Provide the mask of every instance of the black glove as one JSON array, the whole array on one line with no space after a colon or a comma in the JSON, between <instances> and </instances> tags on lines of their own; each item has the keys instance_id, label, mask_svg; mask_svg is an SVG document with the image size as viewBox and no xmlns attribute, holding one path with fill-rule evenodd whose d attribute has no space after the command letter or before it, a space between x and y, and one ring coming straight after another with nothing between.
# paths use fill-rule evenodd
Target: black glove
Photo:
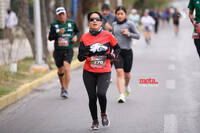
<instances>
[{"instance_id":1,"label":"black glove","mask_svg":"<svg viewBox=\"0 0 200 133\"><path fill-rule=\"evenodd\" d=\"M115 55L112 53L110 53L105 55L108 57L106 58L111 60L115 59Z\"/></svg>"},{"instance_id":2,"label":"black glove","mask_svg":"<svg viewBox=\"0 0 200 133\"><path fill-rule=\"evenodd\" d=\"M90 52L90 46L85 46L85 50L83 51L87 52Z\"/></svg>"},{"instance_id":3,"label":"black glove","mask_svg":"<svg viewBox=\"0 0 200 133\"><path fill-rule=\"evenodd\" d=\"M88 56L90 51L90 46L82 46L81 50L82 52L83 57L84 56Z\"/></svg>"}]
</instances>

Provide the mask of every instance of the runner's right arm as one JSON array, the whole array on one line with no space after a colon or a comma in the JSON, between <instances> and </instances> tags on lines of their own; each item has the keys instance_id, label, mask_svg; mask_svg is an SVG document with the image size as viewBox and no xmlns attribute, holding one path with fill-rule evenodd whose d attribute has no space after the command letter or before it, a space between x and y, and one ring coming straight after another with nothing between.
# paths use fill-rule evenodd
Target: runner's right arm
<instances>
[{"instance_id":1,"label":"runner's right arm","mask_svg":"<svg viewBox=\"0 0 200 133\"><path fill-rule=\"evenodd\" d=\"M195 7L194 2L190 0L188 7L189 9L189 17L191 21L194 26L196 25L196 22L194 17L193 14Z\"/></svg>"},{"instance_id":2,"label":"runner's right arm","mask_svg":"<svg viewBox=\"0 0 200 133\"><path fill-rule=\"evenodd\" d=\"M52 24L51 26L48 39L51 40L49 41L56 40L58 37L58 33L57 35L56 30L54 26Z\"/></svg>"},{"instance_id":3,"label":"runner's right arm","mask_svg":"<svg viewBox=\"0 0 200 133\"><path fill-rule=\"evenodd\" d=\"M85 47L83 42L80 42L79 50L78 55L78 60L82 62L83 61L85 60L87 56L90 56L90 46L87 46Z\"/></svg>"},{"instance_id":4,"label":"runner's right arm","mask_svg":"<svg viewBox=\"0 0 200 133\"><path fill-rule=\"evenodd\" d=\"M189 17L193 25L195 26L196 22L194 17L193 14L193 10L189 10Z\"/></svg>"}]
</instances>

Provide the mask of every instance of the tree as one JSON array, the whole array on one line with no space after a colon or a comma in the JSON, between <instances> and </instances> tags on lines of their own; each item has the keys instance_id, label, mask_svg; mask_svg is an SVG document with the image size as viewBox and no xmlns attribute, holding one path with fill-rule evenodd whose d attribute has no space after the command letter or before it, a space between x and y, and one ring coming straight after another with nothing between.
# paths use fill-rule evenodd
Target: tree
<instances>
[{"instance_id":1,"label":"tree","mask_svg":"<svg viewBox=\"0 0 200 133\"><path fill-rule=\"evenodd\" d=\"M29 41L33 55L33 56L35 60L35 49L34 34L34 27L32 23L30 21L29 16L30 18L29 13L29 1L25 0L19 0L18 19L19 17L19 25L23 30L25 32L26 36Z\"/></svg>"},{"instance_id":2,"label":"tree","mask_svg":"<svg viewBox=\"0 0 200 133\"><path fill-rule=\"evenodd\" d=\"M46 5L47 3L46 9L47 7L47 12L48 14L47 13L48 17L48 25L55 20L55 4L56 4L55 0L46 0Z\"/></svg>"},{"instance_id":3,"label":"tree","mask_svg":"<svg viewBox=\"0 0 200 133\"><path fill-rule=\"evenodd\" d=\"M78 10L77 13L76 18L76 22L80 31L80 35L82 35L84 30L83 24L84 20L83 22L85 14L89 12L97 2L96 0L79 0Z\"/></svg>"},{"instance_id":4,"label":"tree","mask_svg":"<svg viewBox=\"0 0 200 133\"><path fill-rule=\"evenodd\" d=\"M70 10L71 6L71 1L73 0L64 0L64 6L67 10L68 16L71 17L71 8Z\"/></svg>"},{"instance_id":5,"label":"tree","mask_svg":"<svg viewBox=\"0 0 200 133\"><path fill-rule=\"evenodd\" d=\"M43 53L43 60L46 61L44 62L48 64L50 69L51 69L50 63L48 63L49 52L48 48L47 37L47 14L46 12L45 1L43 0L40 1L41 14L41 18L42 24L41 22L42 35Z\"/></svg>"},{"instance_id":6,"label":"tree","mask_svg":"<svg viewBox=\"0 0 200 133\"><path fill-rule=\"evenodd\" d=\"M64 1L62 0L56 0L57 7L58 6L64 6Z\"/></svg>"},{"instance_id":7,"label":"tree","mask_svg":"<svg viewBox=\"0 0 200 133\"><path fill-rule=\"evenodd\" d=\"M23 30L26 36L29 41L31 48L34 59L35 59L36 53L35 43L34 38L35 40L34 26L37 26L32 24L30 20L29 5L30 4L33 4L32 2L30 3L29 2L28 0L18 0L19 7L18 10L19 25ZM43 58L45 62L45 63L49 64L47 59L48 59L49 54L47 40L47 26L48 22L47 20L46 5L44 0L41 0L40 3L41 13L42 29L42 33L43 51Z\"/></svg>"},{"instance_id":8,"label":"tree","mask_svg":"<svg viewBox=\"0 0 200 133\"><path fill-rule=\"evenodd\" d=\"M117 2L119 1L115 0L112 0L111 3L111 7L114 11L117 7L118 3Z\"/></svg>"},{"instance_id":9,"label":"tree","mask_svg":"<svg viewBox=\"0 0 200 133\"><path fill-rule=\"evenodd\" d=\"M134 5L133 6L132 8L141 9L139 10L146 8L161 8L165 6L170 2L173 0L123 0L123 4L127 7L130 5Z\"/></svg>"}]
</instances>

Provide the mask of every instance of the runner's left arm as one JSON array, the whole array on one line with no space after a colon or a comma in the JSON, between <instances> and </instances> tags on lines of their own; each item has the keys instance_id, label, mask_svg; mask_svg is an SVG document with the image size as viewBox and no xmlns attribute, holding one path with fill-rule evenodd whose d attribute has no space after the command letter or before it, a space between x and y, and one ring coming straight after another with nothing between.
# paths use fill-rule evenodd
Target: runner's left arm
<instances>
[{"instance_id":1,"label":"runner's left arm","mask_svg":"<svg viewBox=\"0 0 200 133\"><path fill-rule=\"evenodd\" d=\"M140 39L140 35L139 32L136 27L133 23L130 23L129 27L131 28L129 28L130 32L129 37L133 38L134 39Z\"/></svg>"},{"instance_id":2,"label":"runner's left arm","mask_svg":"<svg viewBox=\"0 0 200 133\"><path fill-rule=\"evenodd\" d=\"M74 24L74 36L78 37L79 30L75 22Z\"/></svg>"},{"instance_id":3,"label":"runner's left arm","mask_svg":"<svg viewBox=\"0 0 200 133\"><path fill-rule=\"evenodd\" d=\"M195 26L196 22L194 17L193 14L195 8L194 1L190 0L188 7L189 9L189 17L193 25Z\"/></svg>"}]
</instances>

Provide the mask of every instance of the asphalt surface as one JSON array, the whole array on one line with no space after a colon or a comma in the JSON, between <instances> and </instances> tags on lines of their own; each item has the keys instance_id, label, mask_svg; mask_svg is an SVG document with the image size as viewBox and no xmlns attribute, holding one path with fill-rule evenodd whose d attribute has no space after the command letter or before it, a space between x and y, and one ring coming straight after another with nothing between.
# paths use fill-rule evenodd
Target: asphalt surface
<instances>
[{"instance_id":1,"label":"asphalt surface","mask_svg":"<svg viewBox=\"0 0 200 133\"><path fill-rule=\"evenodd\" d=\"M200 111L199 107L200 99L199 94L200 96L200 61L191 37L192 31L192 25L190 24L188 19L182 19L181 22L179 35L175 37L172 24L163 26L160 27L159 35L153 35L151 46L147 47L143 37L138 41L133 44L134 56L134 60L132 72L132 78L130 82L132 93L127 99L126 103L122 104L117 104L117 99L119 95L116 84L116 75L114 67L112 70L112 77L113 81L110 85L107 95L108 100L107 111L111 124L109 128L104 128L101 126L100 130L94 132L102 133L188 133L200 133ZM0 112L0 133L86 133L93 132L89 130L92 122L88 106L88 98L82 79L82 66L77 69L72 71L69 90L70 96L66 101L59 96L60 90L59 80L56 78L36 88L34 88L33 93L23 99L1 111ZM140 84L140 79L150 79L148 78L155 79L159 84Z\"/></svg>"}]
</instances>

